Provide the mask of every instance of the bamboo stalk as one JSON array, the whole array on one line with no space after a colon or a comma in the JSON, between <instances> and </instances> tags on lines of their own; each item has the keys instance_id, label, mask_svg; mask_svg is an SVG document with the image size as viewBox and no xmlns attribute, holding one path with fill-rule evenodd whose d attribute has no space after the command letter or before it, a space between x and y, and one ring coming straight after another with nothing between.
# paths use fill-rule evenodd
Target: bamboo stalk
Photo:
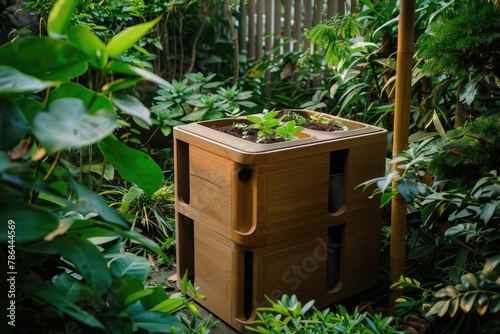
<instances>
[{"instance_id":1,"label":"bamboo stalk","mask_svg":"<svg viewBox=\"0 0 500 334\"><path fill-rule=\"evenodd\" d=\"M398 29L398 45L396 69L396 93L394 123L393 149L392 156L396 156L408 147L411 92L411 78L413 62L414 42L415 6L415 0L402 0L400 6L400 12ZM391 284L398 281L400 276L404 274L406 247L406 202L402 195L398 193L392 200L391 207L391 237L390 260L390 274ZM393 288L390 292L389 305L392 313L393 312L396 299L402 295L402 290ZM394 169L398 169L398 164L394 164Z\"/></svg>"}]
</instances>

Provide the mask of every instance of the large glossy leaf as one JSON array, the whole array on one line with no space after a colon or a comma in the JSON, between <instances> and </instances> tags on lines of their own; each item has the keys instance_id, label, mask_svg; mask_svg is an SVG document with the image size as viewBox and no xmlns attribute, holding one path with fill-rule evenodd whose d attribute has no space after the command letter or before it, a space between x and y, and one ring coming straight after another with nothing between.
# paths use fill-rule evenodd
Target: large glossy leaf
<instances>
[{"instance_id":1,"label":"large glossy leaf","mask_svg":"<svg viewBox=\"0 0 500 334\"><path fill-rule=\"evenodd\" d=\"M104 69L108 61L108 57L105 44L101 40L100 38L88 29L81 26L70 26L67 31L67 36L70 43L74 45L81 50L88 54L89 58L89 63L96 68L101 70Z\"/></svg>"},{"instance_id":2,"label":"large glossy leaf","mask_svg":"<svg viewBox=\"0 0 500 334\"><path fill-rule=\"evenodd\" d=\"M73 15L74 10L78 0L58 0L53 5L48 17L47 24L47 28L49 36L57 38L62 38L68 26Z\"/></svg>"},{"instance_id":3,"label":"large glossy leaf","mask_svg":"<svg viewBox=\"0 0 500 334\"><path fill-rule=\"evenodd\" d=\"M89 114L82 100L74 98L62 98L52 102L49 106L49 112L40 112L35 115L32 122L32 131L43 146L51 153L72 147L80 147L93 144L106 137L113 132L117 125L115 117L110 113L106 111L99 111L94 114Z\"/></svg>"},{"instance_id":4,"label":"large glossy leaf","mask_svg":"<svg viewBox=\"0 0 500 334\"><path fill-rule=\"evenodd\" d=\"M42 303L52 307L62 313L87 326L104 330L104 327L101 322L84 310L82 309L74 303L70 301L51 285L44 281L34 273L31 272L23 278L23 283L21 288L25 294Z\"/></svg>"},{"instance_id":5,"label":"large glossy leaf","mask_svg":"<svg viewBox=\"0 0 500 334\"><path fill-rule=\"evenodd\" d=\"M160 168L149 155L141 151L131 148L120 142L114 136L110 136L98 143L99 148L106 158L117 170L121 177L135 184L145 191L150 197L157 190L161 184L163 179L162 172Z\"/></svg>"},{"instance_id":6,"label":"large glossy leaf","mask_svg":"<svg viewBox=\"0 0 500 334\"><path fill-rule=\"evenodd\" d=\"M133 305L133 304L138 302L142 298L146 297L152 294L153 292L153 290L149 289L145 289L147 290L138 291L127 296L127 297L124 302L125 307L127 307Z\"/></svg>"},{"instance_id":7,"label":"large glossy leaf","mask_svg":"<svg viewBox=\"0 0 500 334\"><path fill-rule=\"evenodd\" d=\"M0 206L0 218L2 222L0 225L0 242L6 243L10 240L15 240L15 245L21 245L38 240L42 240L45 236L57 228L58 224L58 220L57 217L48 211L37 207L33 207L26 204L12 204L8 206Z\"/></svg>"},{"instance_id":8,"label":"large glossy leaf","mask_svg":"<svg viewBox=\"0 0 500 334\"><path fill-rule=\"evenodd\" d=\"M29 76L12 67L8 66L0 66L0 96L4 95L8 95L31 92L38 92L54 85L55 83L51 81L43 81L31 76Z\"/></svg>"},{"instance_id":9,"label":"large glossy leaf","mask_svg":"<svg viewBox=\"0 0 500 334\"><path fill-rule=\"evenodd\" d=\"M152 125L152 121L150 116L151 114L150 110L146 107L144 105L140 100L133 96L128 94L115 94L112 98L114 104L125 114L130 115L136 117L140 119L150 126Z\"/></svg>"},{"instance_id":10,"label":"large glossy leaf","mask_svg":"<svg viewBox=\"0 0 500 334\"><path fill-rule=\"evenodd\" d=\"M163 287L159 286L152 288L150 288L152 294L145 296L141 298L141 304L143 305L144 309L148 310L152 308L161 302L169 298Z\"/></svg>"},{"instance_id":11,"label":"large glossy leaf","mask_svg":"<svg viewBox=\"0 0 500 334\"><path fill-rule=\"evenodd\" d=\"M98 296L104 295L111 285L111 275L106 262L103 256L95 246L87 240L74 236L58 236L52 241L54 246L61 255L64 258L72 263L77 269L79 273L84 279L87 285L94 290L94 294Z\"/></svg>"},{"instance_id":12,"label":"large glossy leaf","mask_svg":"<svg viewBox=\"0 0 500 334\"><path fill-rule=\"evenodd\" d=\"M127 222L118 214L116 210L110 208L104 198L95 193L83 186L79 184L72 179L70 179L71 185L76 193L78 198L78 202L74 204L75 210L84 215L91 213L96 213L100 215L104 220L125 229L129 229L130 228Z\"/></svg>"},{"instance_id":13,"label":"large glossy leaf","mask_svg":"<svg viewBox=\"0 0 500 334\"><path fill-rule=\"evenodd\" d=\"M83 101L84 105L91 114L95 114L98 110L105 110L113 113L115 109L112 102L105 96L94 91L88 89L80 84L68 82L61 85L50 94L50 103L56 100L64 98L78 98Z\"/></svg>"},{"instance_id":14,"label":"large glossy leaf","mask_svg":"<svg viewBox=\"0 0 500 334\"><path fill-rule=\"evenodd\" d=\"M90 299L92 295L92 291L90 287L75 279L66 273L63 273L58 275L54 282L54 287L68 300L72 302L77 303Z\"/></svg>"},{"instance_id":15,"label":"large glossy leaf","mask_svg":"<svg viewBox=\"0 0 500 334\"><path fill-rule=\"evenodd\" d=\"M116 35L107 43L106 48L107 52L111 58L116 58L122 54L136 43L141 38L147 34L160 20L161 16L154 20L136 25L125 29Z\"/></svg>"},{"instance_id":16,"label":"large glossy leaf","mask_svg":"<svg viewBox=\"0 0 500 334\"><path fill-rule=\"evenodd\" d=\"M0 99L0 150L6 151L10 150L19 144L20 142L29 131L28 123L20 109L14 104L8 100Z\"/></svg>"},{"instance_id":17,"label":"large glossy leaf","mask_svg":"<svg viewBox=\"0 0 500 334\"><path fill-rule=\"evenodd\" d=\"M111 301L113 306L119 309L125 308L125 303L127 298L131 295L144 290L144 286L141 280L134 277L127 275L122 276L124 277L113 277L112 293L112 297Z\"/></svg>"},{"instance_id":18,"label":"large glossy leaf","mask_svg":"<svg viewBox=\"0 0 500 334\"><path fill-rule=\"evenodd\" d=\"M180 320L176 317L166 313L151 311L146 311L138 313L132 315L132 319L135 325L140 328L144 330L161 333L188 333L189 329L184 326Z\"/></svg>"},{"instance_id":19,"label":"large glossy leaf","mask_svg":"<svg viewBox=\"0 0 500 334\"><path fill-rule=\"evenodd\" d=\"M7 66L13 67L27 75L46 81L62 81L71 79L84 73L88 67L87 61L88 55L79 49L63 40L53 39L45 37L26 37L17 39L10 43L4 44L0 49L0 64Z\"/></svg>"},{"instance_id":20,"label":"large glossy leaf","mask_svg":"<svg viewBox=\"0 0 500 334\"><path fill-rule=\"evenodd\" d=\"M110 267L112 274L117 277L121 277L126 274L137 278L142 281L146 279L147 276L151 269L151 263L144 257L137 256L132 254L125 254L115 259L111 262Z\"/></svg>"}]
</instances>

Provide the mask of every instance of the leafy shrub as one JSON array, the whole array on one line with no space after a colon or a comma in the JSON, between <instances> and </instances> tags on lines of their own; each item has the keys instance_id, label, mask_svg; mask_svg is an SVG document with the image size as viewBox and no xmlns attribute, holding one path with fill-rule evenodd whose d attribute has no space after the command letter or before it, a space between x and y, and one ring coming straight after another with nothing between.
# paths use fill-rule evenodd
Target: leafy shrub
<instances>
[{"instance_id":1,"label":"leafy shrub","mask_svg":"<svg viewBox=\"0 0 500 334\"><path fill-rule=\"evenodd\" d=\"M289 296L285 294L276 303L266 296L271 306L257 309L257 319L251 325L246 327L249 331L263 334L272 333L295 333L299 334L346 333L404 333L396 330L392 324L393 317L384 317L380 314L372 315L366 312L360 313L355 309L351 315L344 306L338 305L335 311L329 309L321 310L314 308L314 301L310 301L303 306L297 299L295 295Z\"/></svg>"},{"instance_id":2,"label":"leafy shrub","mask_svg":"<svg viewBox=\"0 0 500 334\"><path fill-rule=\"evenodd\" d=\"M170 259L158 244L131 229L130 223L92 189L99 189L104 178L113 180L115 169L122 179L137 185L149 197L161 189L163 181L162 171L150 156L119 141L114 135L123 115L139 118L145 123L151 123L149 110L128 90L141 80L164 84L164 80L150 72L117 59L158 23L157 19L124 29L105 43L88 29L69 24L78 1L59 0L55 4L47 19L48 37L20 37L0 47L0 186L0 218L4 223L0 225L0 253L5 267L14 273L15 287L9 302L16 307L16 329L22 332L65 332L71 330L96 333L125 333L164 330L188 331L186 325L173 314L186 306L196 314L196 309L186 291L179 297L169 296L163 287L151 287L143 284L152 264L145 258L121 251L126 240L131 240L169 263ZM184 276L184 286L194 298L202 298ZM101 178L94 184L92 178L86 179L84 175L97 175Z\"/></svg>"}]
</instances>

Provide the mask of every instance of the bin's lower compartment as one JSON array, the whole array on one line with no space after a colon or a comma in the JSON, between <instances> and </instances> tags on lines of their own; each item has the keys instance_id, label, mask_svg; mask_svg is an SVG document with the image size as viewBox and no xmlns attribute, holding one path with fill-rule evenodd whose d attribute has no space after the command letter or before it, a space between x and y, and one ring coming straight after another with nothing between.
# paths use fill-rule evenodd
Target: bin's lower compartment
<instances>
[{"instance_id":1,"label":"bin's lower compartment","mask_svg":"<svg viewBox=\"0 0 500 334\"><path fill-rule=\"evenodd\" d=\"M277 300L284 294L295 295L303 304L314 299L316 308L322 308L378 285L381 232L381 222L367 219L349 222L307 234L274 244L255 248L243 247L226 238L204 225L180 215L177 220L177 270L180 277L187 271L192 282L199 288L198 292L206 297L206 301L197 301L204 307L237 330L245 333L245 326L254 320L256 308L268 305L264 296Z\"/></svg>"}]
</instances>

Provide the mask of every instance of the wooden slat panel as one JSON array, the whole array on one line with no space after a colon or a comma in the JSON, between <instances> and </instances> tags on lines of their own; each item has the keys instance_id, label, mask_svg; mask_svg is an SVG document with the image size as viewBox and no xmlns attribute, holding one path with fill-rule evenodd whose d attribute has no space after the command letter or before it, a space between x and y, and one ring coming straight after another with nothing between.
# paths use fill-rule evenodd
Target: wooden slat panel
<instances>
[{"instance_id":1,"label":"wooden slat panel","mask_svg":"<svg viewBox=\"0 0 500 334\"><path fill-rule=\"evenodd\" d=\"M281 19L283 8L281 1L282 0L275 0L274 3L274 34L275 36L279 36L281 37L279 39L275 39L273 45L273 47L277 47L283 40L282 35L283 37L282 24Z\"/></svg>"},{"instance_id":2,"label":"wooden slat panel","mask_svg":"<svg viewBox=\"0 0 500 334\"><path fill-rule=\"evenodd\" d=\"M293 10L294 15L293 32L293 38L297 40L298 42L293 44L293 50L294 52L298 52L300 48L300 43L302 32L301 25L302 27L302 1L300 0L296 0L295 2L295 6Z\"/></svg>"},{"instance_id":3,"label":"wooden slat panel","mask_svg":"<svg viewBox=\"0 0 500 334\"><path fill-rule=\"evenodd\" d=\"M282 53L297 52L300 50L300 45L303 40L303 29L306 28L310 29L320 22L325 21L337 14L346 14L346 8L356 11L355 4L355 0L349 0L346 4L345 0L285 0L283 4L281 0L249 0L247 5L242 5L241 11L242 15L240 25L241 41L240 48L242 53L246 53L249 60L252 61L259 59L263 54L264 50L268 51L277 46L286 38L298 40L292 44L286 44L281 51ZM268 40L264 37L269 35L273 35ZM305 40L306 46L309 46L309 41ZM275 40L274 37L282 37Z\"/></svg>"},{"instance_id":4,"label":"wooden slat panel","mask_svg":"<svg viewBox=\"0 0 500 334\"><path fill-rule=\"evenodd\" d=\"M285 4L284 13L285 14L284 21L284 31L283 35L289 38L292 36L291 31L292 11L292 0L286 0ZM288 42L285 46L284 51L286 52L290 52L291 50L291 46Z\"/></svg>"}]
</instances>

